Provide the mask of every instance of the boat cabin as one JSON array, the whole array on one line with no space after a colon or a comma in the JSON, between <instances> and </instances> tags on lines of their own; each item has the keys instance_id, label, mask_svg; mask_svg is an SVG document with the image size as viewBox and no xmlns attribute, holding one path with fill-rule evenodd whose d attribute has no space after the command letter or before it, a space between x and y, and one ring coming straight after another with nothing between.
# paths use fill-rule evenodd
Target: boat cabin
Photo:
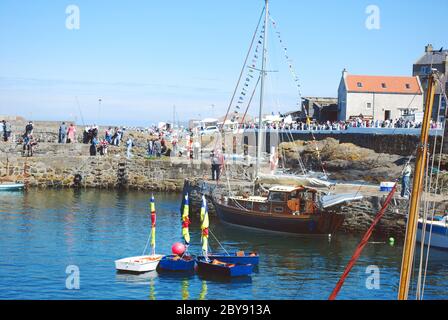
<instances>
[{"instance_id":1,"label":"boat cabin","mask_svg":"<svg viewBox=\"0 0 448 320\"><path fill-rule=\"evenodd\" d=\"M300 186L295 187L285 186L275 186L270 188L266 197L252 196L229 197L228 204L235 207L263 213L279 214L294 215L307 215L317 213L317 207L316 203L317 195L317 190L311 188Z\"/></svg>"}]
</instances>

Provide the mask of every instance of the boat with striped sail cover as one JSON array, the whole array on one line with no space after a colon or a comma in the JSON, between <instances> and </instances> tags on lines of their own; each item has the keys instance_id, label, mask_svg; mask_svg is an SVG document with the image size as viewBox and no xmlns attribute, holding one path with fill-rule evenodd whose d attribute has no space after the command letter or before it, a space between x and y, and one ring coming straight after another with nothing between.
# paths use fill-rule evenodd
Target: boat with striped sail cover
<instances>
[{"instance_id":1,"label":"boat with striped sail cover","mask_svg":"<svg viewBox=\"0 0 448 320\"><path fill-rule=\"evenodd\" d=\"M215 259L208 255L209 221L207 203L204 195L202 198L201 213L201 232L202 250L203 256L198 257L196 260L198 267L198 274L208 274L216 276L230 277L249 276L253 271L253 264L244 264L228 263Z\"/></svg>"},{"instance_id":2,"label":"boat with striped sail cover","mask_svg":"<svg viewBox=\"0 0 448 320\"><path fill-rule=\"evenodd\" d=\"M168 255L162 258L159 264L159 269L162 271L187 272L194 272L195 262L194 257L188 253L188 248L190 244L190 238L189 227L190 223L189 214L189 204L188 193L184 197L184 202L182 210L182 234L184 241L186 249L182 255L172 254L174 255Z\"/></svg>"},{"instance_id":3,"label":"boat with striped sail cover","mask_svg":"<svg viewBox=\"0 0 448 320\"><path fill-rule=\"evenodd\" d=\"M159 263L163 256L155 253L156 243L156 217L155 202L153 194L151 197L150 204L151 216L150 214L151 222L151 232L149 238L151 246L151 255L144 255L146 249L146 245L141 256L137 256L120 259L115 261L115 266L118 271L125 272L142 273L156 270Z\"/></svg>"}]
</instances>

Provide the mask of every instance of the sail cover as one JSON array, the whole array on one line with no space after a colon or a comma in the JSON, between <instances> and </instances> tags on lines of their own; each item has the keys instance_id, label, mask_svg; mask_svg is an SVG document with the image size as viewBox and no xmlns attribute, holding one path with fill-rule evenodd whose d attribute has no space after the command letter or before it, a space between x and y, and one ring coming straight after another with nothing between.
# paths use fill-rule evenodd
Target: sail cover
<instances>
[{"instance_id":1,"label":"sail cover","mask_svg":"<svg viewBox=\"0 0 448 320\"><path fill-rule=\"evenodd\" d=\"M286 174L281 175L273 174L259 174L258 179L260 183L274 184L289 185L298 186L296 185L301 185L309 187L325 187L329 188L335 184L324 180L307 176L301 175L284 175Z\"/></svg>"},{"instance_id":2,"label":"sail cover","mask_svg":"<svg viewBox=\"0 0 448 320\"><path fill-rule=\"evenodd\" d=\"M322 208L327 208L340 204L353 201L360 200L363 198L363 195L359 193L350 193L348 194L340 194L328 195L322 196L320 201Z\"/></svg>"},{"instance_id":3,"label":"sail cover","mask_svg":"<svg viewBox=\"0 0 448 320\"><path fill-rule=\"evenodd\" d=\"M201 228L202 232L201 236L202 244L202 249L203 255L207 257L208 253L208 236L209 232L208 227L209 229L209 223L208 210L206 200L204 195L202 198L201 215L200 213L201 223Z\"/></svg>"},{"instance_id":4,"label":"sail cover","mask_svg":"<svg viewBox=\"0 0 448 320\"><path fill-rule=\"evenodd\" d=\"M189 214L189 203L188 194L186 194L184 198L185 200L183 209L182 220L182 234L186 245L188 246L190 242L189 225L190 225Z\"/></svg>"},{"instance_id":5,"label":"sail cover","mask_svg":"<svg viewBox=\"0 0 448 320\"><path fill-rule=\"evenodd\" d=\"M156 243L155 239L156 233L156 219L155 202L154 197L152 194L150 202L151 218L151 245L153 253L154 255Z\"/></svg>"}]
</instances>

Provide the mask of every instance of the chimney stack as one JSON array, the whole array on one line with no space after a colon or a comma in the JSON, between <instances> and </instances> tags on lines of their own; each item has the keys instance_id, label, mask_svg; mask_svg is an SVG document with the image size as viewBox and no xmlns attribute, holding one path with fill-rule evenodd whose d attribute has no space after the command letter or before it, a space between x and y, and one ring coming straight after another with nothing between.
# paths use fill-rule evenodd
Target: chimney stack
<instances>
[{"instance_id":1,"label":"chimney stack","mask_svg":"<svg viewBox=\"0 0 448 320\"><path fill-rule=\"evenodd\" d=\"M426 53L433 52L433 48L432 44L427 44L429 45L425 46L425 51Z\"/></svg>"}]
</instances>

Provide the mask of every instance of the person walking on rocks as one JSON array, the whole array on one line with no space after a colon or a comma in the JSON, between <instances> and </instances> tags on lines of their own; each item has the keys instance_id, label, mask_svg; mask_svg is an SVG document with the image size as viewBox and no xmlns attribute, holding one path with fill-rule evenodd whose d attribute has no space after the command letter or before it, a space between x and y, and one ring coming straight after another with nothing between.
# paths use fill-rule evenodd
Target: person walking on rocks
<instances>
[{"instance_id":1,"label":"person walking on rocks","mask_svg":"<svg viewBox=\"0 0 448 320\"><path fill-rule=\"evenodd\" d=\"M32 157L33 155L33 147L37 144L33 139L32 135L28 134L25 134L23 137L23 147L22 156Z\"/></svg>"},{"instance_id":2,"label":"person walking on rocks","mask_svg":"<svg viewBox=\"0 0 448 320\"><path fill-rule=\"evenodd\" d=\"M75 136L76 132L76 128L73 123L71 123L67 131L67 143L75 143L76 141Z\"/></svg>"},{"instance_id":3,"label":"person walking on rocks","mask_svg":"<svg viewBox=\"0 0 448 320\"><path fill-rule=\"evenodd\" d=\"M93 137L91 142L90 151L90 156L96 156L97 152L98 139L95 137Z\"/></svg>"},{"instance_id":4,"label":"person walking on rocks","mask_svg":"<svg viewBox=\"0 0 448 320\"><path fill-rule=\"evenodd\" d=\"M153 154L153 141L149 139L147 142L147 151L149 157L150 155L150 158Z\"/></svg>"},{"instance_id":5,"label":"person walking on rocks","mask_svg":"<svg viewBox=\"0 0 448 320\"><path fill-rule=\"evenodd\" d=\"M156 156L156 157L160 158L162 153L162 147L161 143L159 139L157 139L156 141L155 139L154 146L154 152Z\"/></svg>"},{"instance_id":6,"label":"person walking on rocks","mask_svg":"<svg viewBox=\"0 0 448 320\"><path fill-rule=\"evenodd\" d=\"M58 142L59 143L66 143L66 139L67 129L65 122L62 122L62 123L59 129Z\"/></svg>"},{"instance_id":7,"label":"person walking on rocks","mask_svg":"<svg viewBox=\"0 0 448 320\"><path fill-rule=\"evenodd\" d=\"M130 159L132 157L132 153L131 152L132 148L134 145L133 141L131 137L132 136L130 136L127 141L126 143L127 149L127 159Z\"/></svg>"},{"instance_id":8,"label":"person walking on rocks","mask_svg":"<svg viewBox=\"0 0 448 320\"><path fill-rule=\"evenodd\" d=\"M25 135L32 135L33 133L34 128L33 123L32 121L28 121L30 122L26 125L25 130Z\"/></svg>"},{"instance_id":9,"label":"person walking on rocks","mask_svg":"<svg viewBox=\"0 0 448 320\"><path fill-rule=\"evenodd\" d=\"M408 199L410 195L410 178L412 171L412 169L409 163L407 163L402 173L402 184L401 197Z\"/></svg>"},{"instance_id":10,"label":"person walking on rocks","mask_svg":"<svg viewBox=\"0 0 448 320\"><path fill-rule=\"evenodd\" d=\"M9 138L11 135L11 127L10 123L4 120L2 121L3 131L3 138L5 142L8 142Z\"/></svg>"}]
</instances>

